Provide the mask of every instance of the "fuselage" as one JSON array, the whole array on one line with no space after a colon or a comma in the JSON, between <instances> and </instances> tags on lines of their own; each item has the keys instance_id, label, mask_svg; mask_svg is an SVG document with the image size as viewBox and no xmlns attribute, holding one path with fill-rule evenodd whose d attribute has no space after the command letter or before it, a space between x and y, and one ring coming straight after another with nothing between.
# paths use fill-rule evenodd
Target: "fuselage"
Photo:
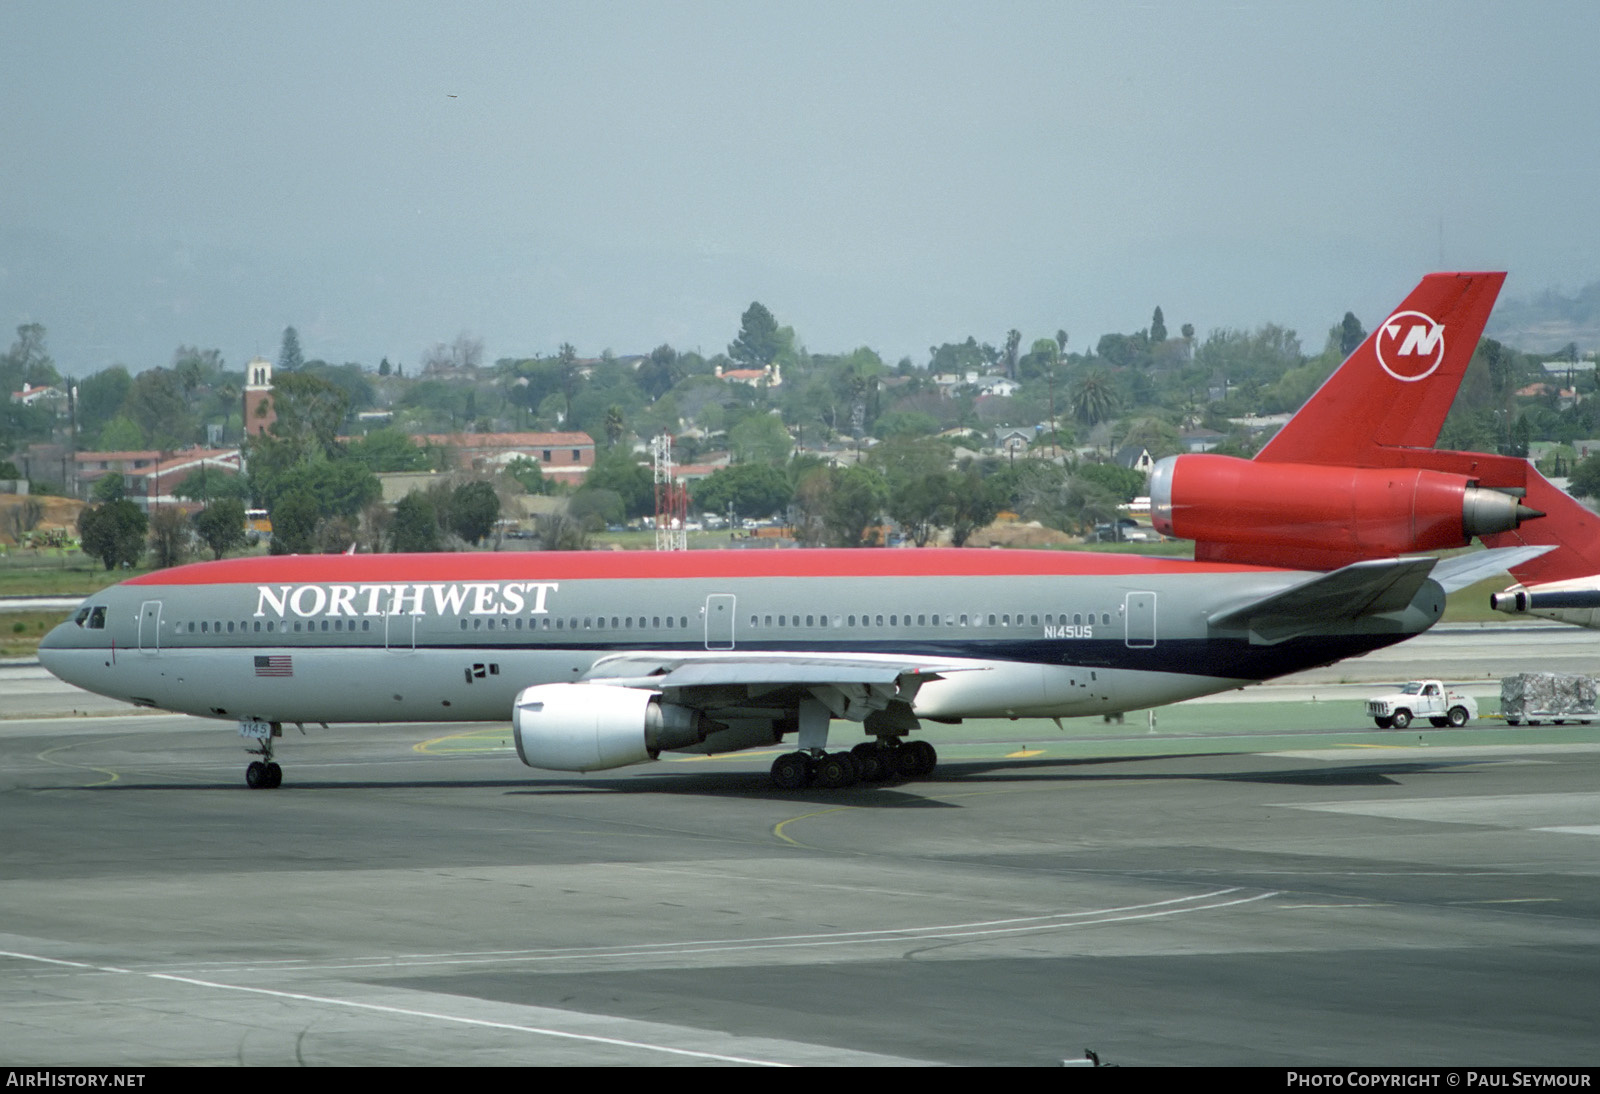
<instances>
[{"instance_id":1,"label":"fuselage","mask_svg":"<svg viewBox=\"0 0 1600 1094\"><path fill-rule=\"evenodd\" d=\"M1270 595L1308 576L1295 570L1092 553L958 550L840 551L783 550L670 553L548 553L273 557L191 565L142 576L96 594L40 644L40 661L55 675L82 688L142 705L210 717L285 722L468 721L506 719L520 690L534 684L578 682L608 656L643 651L790 661L810 655L915 657L967 669L924 684L915 699L915 714L940 720L979 716L1078 716L1144 708L1263 680L1391 644L1427 628L1438 616L1432 604L1337 624L1285 641L1269 642L1207 622L1222 608Z\"/></svg>"}]
</instances>

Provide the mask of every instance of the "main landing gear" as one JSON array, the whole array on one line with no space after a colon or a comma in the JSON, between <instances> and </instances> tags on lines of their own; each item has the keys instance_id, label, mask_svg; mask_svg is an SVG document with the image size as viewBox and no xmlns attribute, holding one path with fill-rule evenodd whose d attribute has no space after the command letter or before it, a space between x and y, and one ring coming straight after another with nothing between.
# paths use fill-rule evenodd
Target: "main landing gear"
<instances>
[{"instance_id":1,"label":"main landing gear","mask_svg":"<svg viewBox=\"0 0 1600 1094\"><path fill-rule=\"evenodd\" d=\"M937 754L932 745L922 740L901 743L881 741L862 742L848 752L800 751L780 755L772 764L771 779L778 789L793 790L813 785L828 789L836 789L862 782L880 782L895 778L918 779L927 777L937 765Z\"/></svg>"},{"instance_id":2,"label":"main landing gear","mask_svg":"<svg viewBox=\"0 0 1600 1094\"><path fill-rule=\"evenodd\" d=\"M250 754L260 756L261 760L253 761L246 767L245 778L247 786L252 789L274 789L282 784L282 768L273 759L273 739L282 735L281 723L268 723L251 720L241 720L239 731L244 738L258 742L256 747L246 748Z\"/></svg>"}]
</instances>

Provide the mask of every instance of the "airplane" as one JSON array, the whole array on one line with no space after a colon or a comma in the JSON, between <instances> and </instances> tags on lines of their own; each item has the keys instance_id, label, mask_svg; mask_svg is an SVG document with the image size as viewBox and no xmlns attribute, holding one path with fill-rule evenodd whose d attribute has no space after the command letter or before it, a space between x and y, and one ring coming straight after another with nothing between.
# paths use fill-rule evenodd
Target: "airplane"
<instances>
[{"instance_id":1,"label":"airplane","mask_svg":"<svg viewBox=\"0 0 1600 1094\"><path fill-rule=\"evenodd\" d=\"M1536 530L1512 530L1484 538L1498 547L1544 544L1558 548L1546 556L1509 568L1517 583L1490 597L1493 609L1511 615L1527 614L1588 628L1600 628L1600 516L1575 500L1530 466L1528 500L1549 514Z\"/></svg>"},{"instance_id":2,"label":"airplane","mask_svg":"<svg viewBox=\"0 0 1600 1094\"><path fill-rule=\"evenodd\" d=\"M1311 507L1298 530L1256 522L1275 561L1199 557L1194 560L1068 552L941 549L274 556L192 564L139 576L95 594L40 643L39 661L62 681L142 706L235 721L255 756L244 777L251 789L282 784L274 746L285 724L511 720L518 758L535 769L588 772L652 761L669 752L708 754L795 744L771 763L772 782L783 790L930 775L938 755L924 739L907 740L923 723L990 717L1059 719L1126 712L1227 690L1386 647L1428 629L1483 558L1438 560L1404 553L1511 528L1535 514L1458 473L1436 479L1348 479L1346 504ZM1471 323L1490 275L1470 275L1448 292L1427 277L1395 315L1434 308L1435 326L1374 334L1351 359L1363 368L1385 336L1412 357L1441 352L1440 368L1458 347L1439 332ZM833 720L855 723L864 738L848 751L827 749ZM1323 564L1354 536L1356 547L1382 544L1392 555ZM1412 503L1364 505L1363 490L1410 486ZM1331 429L1321 391L1308 405L1310 432ZM1338 373L1330 382L1342 413L1351 409ZM1171 519L1215 519L1174 505ZM1417 500L1427 500L1429 520L1417 520Z\"/></svg>"}]
</instances>

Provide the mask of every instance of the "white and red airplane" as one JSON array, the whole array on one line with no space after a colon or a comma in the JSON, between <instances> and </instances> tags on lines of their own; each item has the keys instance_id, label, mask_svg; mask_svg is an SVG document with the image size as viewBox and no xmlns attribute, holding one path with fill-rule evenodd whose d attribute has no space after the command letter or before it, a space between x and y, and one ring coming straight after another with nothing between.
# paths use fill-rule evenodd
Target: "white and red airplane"
<instances>
[{"instance_id":1,"label":"white and red airplane","mask_svg":"<svg viewBox=\"0 0 1600 1094\"><path fill-rule=\"evenodd\" d=\"M1418 379L1466 365L1502 275L1429 276L1267 449L1292 453L1297 474L1209 485L1189 501L1184 470L1173 481L1164 519L1181 534L1187 521L1230 520L1235 544L1253 542L1257 557L1185 560L1072 552L927 549L294 556L227 560L150 573L97 593L40 644L40 661L63 681L139 705L234 721L256 745L245 779L252 788L279 785L273 746L285 723L511 720L518 754L530 767L589 772L652 760L664 752L709 753L796 743L771 765L779 787L927 775L937 762L932 746L906 737L924 720L1085 716L1139 709L1242 686L1387 646L1428 629L1442 614L1446 590L1474 580L1486 562L1399 556L1512 529L1535 514L1461 470L1368 474L1334 462L1405 436L1407 399L1430 398ZM827 751L831 721L850 723L862 739L849 751ZM1344 438L1325 450L1283 440L1327 433ZM1380 546L1387 557L1343 557Z\"/></svg>"}]
</instances>

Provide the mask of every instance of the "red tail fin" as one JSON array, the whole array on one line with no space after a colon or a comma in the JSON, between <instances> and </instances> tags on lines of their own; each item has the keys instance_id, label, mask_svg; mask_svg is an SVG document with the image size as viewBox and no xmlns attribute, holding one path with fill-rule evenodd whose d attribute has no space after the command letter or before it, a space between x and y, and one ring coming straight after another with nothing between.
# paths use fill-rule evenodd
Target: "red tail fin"
<instances>
[{"instance_id":1,"label":"red tail fin","mask_svg":"<svg viewBox=\"0 0 1600 1094\"><path fill-rule=\"evenodd\" d=\"M1430 274L1374 331L1256 456L1260 461L1368 466L1385 464L1376 450L1391 447L1431 448L1436 441L1505 278L1504 272Z\"/></svg>"},{"instance_id":2,"label":"red tail fin","mask_svg":"<svg viewBox=\"0 0 1600 1094\"><path fill-rule=\"evenodd\" d=\"M1555 545L1558 549L1512 569L1513 575L1524 584L1544 583L1600 574L1600 517L1552 484L1530 465L1527 469L1525 504L1546 514L1545 518L1526 523L1514 530L1481 537L1487 546Z\"/></svg>"}]
</instances>

